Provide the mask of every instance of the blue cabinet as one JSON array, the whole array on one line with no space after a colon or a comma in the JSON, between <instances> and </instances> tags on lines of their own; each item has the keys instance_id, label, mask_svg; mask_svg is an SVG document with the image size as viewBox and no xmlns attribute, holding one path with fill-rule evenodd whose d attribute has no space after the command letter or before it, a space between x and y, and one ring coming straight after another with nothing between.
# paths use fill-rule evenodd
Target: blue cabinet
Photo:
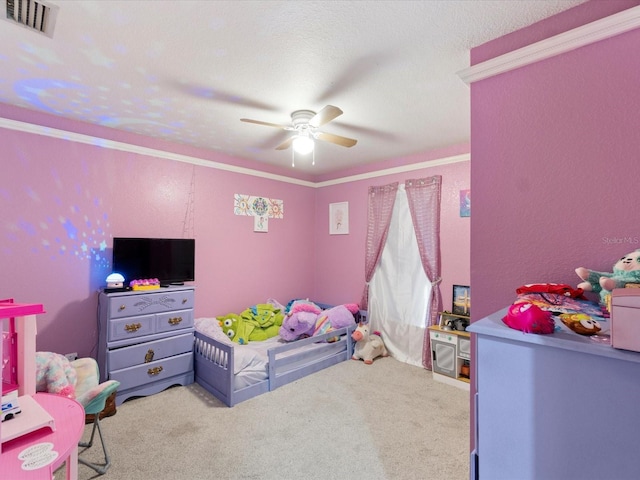
<instances>
[{"instance_id":1,"label":"blue cabinet","mask_svg":"<svg viewBox=\"0 0 640 480\"><path fill-rule=\"evenodd\" d=\"M194 323L193 312L195 297L194 287L171 287L152 290L109 293L101 292L99 299L99 346L98 359L102 381L109 378L121 382L116 398L116 406L132 396L144 396L157 393L173 385L186 385L194 382L193 361L193 339Z\"/></svg>"},{"instance_id":2,"label":"blue cabinet","mask_svg":"<svg viewBox=\"0 0 640 480\"><path fill-rule=\"evenodd\" d=\"M476 458L472 455L472 474L482 480L566 480L611 479L622 480L639 478L640 459L638 455L637 434L640 418L640 353L619 350L569 331L561 331L547 335L528 334L508 328L500 319L507 313L506 309L473 323L468 329L476 336L476 374L475 418Z\"/></svg>"}]
</instances>

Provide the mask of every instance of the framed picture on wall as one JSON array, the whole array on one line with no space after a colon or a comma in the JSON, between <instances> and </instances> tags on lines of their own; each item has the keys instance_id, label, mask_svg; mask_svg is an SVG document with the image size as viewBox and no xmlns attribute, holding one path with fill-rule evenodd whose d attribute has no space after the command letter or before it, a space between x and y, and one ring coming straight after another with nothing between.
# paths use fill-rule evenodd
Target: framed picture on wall
<instances>
[{"instance_id":1,"label":"framed picture on wall","mask_svg":"<svg viewBox=\"0 0 640 480\"><path fill-rule=\"evenodd\" d=\"M254 216L254 232L268 233L268 217L265 215L259 216L261 215L258 215Z\"/></svg>"},{"instance_id":2,"label":"framed picture on wall","mask_svg":"<svg viewBox=\"0 0 640 480\"><path fill-rule=\"evenodd\" d=\"M470 286L453 285L452 313L457 315L470 316Z\"/></svg>"},{"instance_id":3,"label":"framed picture on wall","mask_svg":"<svg viewBox=\"0 0 640 480\"><path fill-rule=\"evenodd\" d=\"M470 195L470 189L465 190L460 190L460 217L470 217L471 200Z\"/></svg>"},{"instance_id":4,"label":"framed picture on wall","mask_svg":"<svg viewBox=\"0 0 640 480\"><path fill-rule=\"evenodd\" d=\"M340 202L338 203L331 203L329 206L329 223L330 221L329 231L330 235L334 235L349 234L349 215L348 202Z\"/></svg>"}]
</instances>

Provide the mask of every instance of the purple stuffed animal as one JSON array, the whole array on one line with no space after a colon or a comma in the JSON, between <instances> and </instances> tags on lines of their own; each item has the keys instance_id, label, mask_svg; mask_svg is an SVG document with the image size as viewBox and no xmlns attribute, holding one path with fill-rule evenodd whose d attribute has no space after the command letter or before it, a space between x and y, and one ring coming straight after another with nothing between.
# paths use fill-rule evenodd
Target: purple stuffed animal
<instances>
[{"instance_id":1,"label":"purple stuffed animal","mask_svg":"<svg viewBox=\"0 0 640 480\"><path fill-rule=\"evenodd\" d=\"M285 317L279 332L280 337L286 341L294 341L306 337L315 336L352 325L355 325L355 320L353 314L345 305L340 305L323 311L318 314L310 311L295 311Z\"/></svg>"}]
</instances>

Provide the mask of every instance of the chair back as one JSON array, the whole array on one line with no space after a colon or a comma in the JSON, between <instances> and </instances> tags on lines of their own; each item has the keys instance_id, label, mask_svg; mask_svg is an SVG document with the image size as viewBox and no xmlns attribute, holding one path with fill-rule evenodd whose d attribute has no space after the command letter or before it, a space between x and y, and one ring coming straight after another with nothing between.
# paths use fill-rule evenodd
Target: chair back
<instances>
[{"instance_id":1,"label":"chair back","mask_svg":"<svg viewBox=\"0 0 640 480\"><path fill-rule=\"evenodd\" d=\"M86 414L98 414L105 408L106 400L118 387L120 383L114 380L108 380L102 383L99 382L99 368L95 359L88 357L75 360L71 363L77 373L76 390L76 400L83 405Z\"/></svg>"}]
</instances>

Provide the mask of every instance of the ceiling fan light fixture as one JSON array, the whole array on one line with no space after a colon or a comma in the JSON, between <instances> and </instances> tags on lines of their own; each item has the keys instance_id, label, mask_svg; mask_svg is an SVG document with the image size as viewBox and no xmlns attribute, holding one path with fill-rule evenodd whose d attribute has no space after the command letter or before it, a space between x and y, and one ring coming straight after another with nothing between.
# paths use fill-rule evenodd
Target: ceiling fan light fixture
<instances>
[{"instance_id":1,"label":"ceiling fan light fixture","mask_svg":"<svg viewBox=\"0 0 640 480\"><path fill-rule=\"evenodd\" d=\"M293 149L298 153L304 155L311 153L314 149L314 143L313 139L306 135L296 135L292 143Z\"/></svg>"}]
</instances>

